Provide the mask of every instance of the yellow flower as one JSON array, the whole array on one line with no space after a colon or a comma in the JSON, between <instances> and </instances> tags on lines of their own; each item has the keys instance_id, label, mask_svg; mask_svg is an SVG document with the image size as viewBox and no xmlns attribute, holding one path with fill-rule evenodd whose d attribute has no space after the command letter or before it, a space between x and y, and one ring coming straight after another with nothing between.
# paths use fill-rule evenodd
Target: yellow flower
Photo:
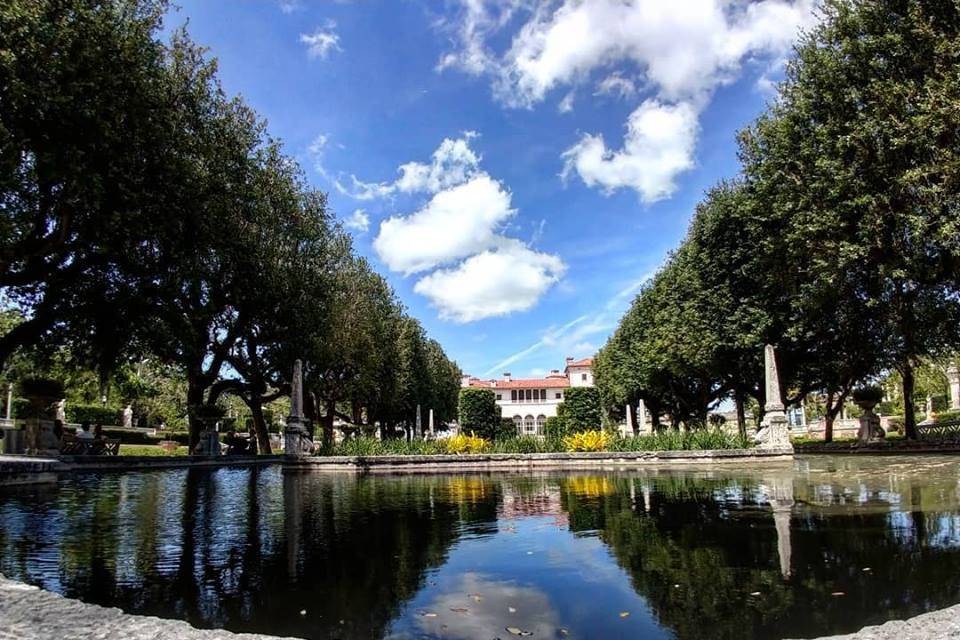
<instances>
[{"instance_id":1,"label":"yellow flower","mask_svg":"<svg viewBox=\"0 0 960 640\"><path fill-rule=\"evenodd\" d=\"M603 451L610 444L611 438L606 432L598 430L589 430L564 437L563 441L566 449L573 452L581 451L585 452L594 451Z\"/></svg>"},{"instance_id":2,"label":"yellow flower","mask_svg":"<svg viewBox=\"0 0 960 640\"><path fill-rule=\"evenodd\" d=\"M465 434L458 434L446 440L445 445L447 453L454 454L481 453L489 448L490 443L481 437L476 436L471 432L469 435Z\"/></svg>"}]
</instances>

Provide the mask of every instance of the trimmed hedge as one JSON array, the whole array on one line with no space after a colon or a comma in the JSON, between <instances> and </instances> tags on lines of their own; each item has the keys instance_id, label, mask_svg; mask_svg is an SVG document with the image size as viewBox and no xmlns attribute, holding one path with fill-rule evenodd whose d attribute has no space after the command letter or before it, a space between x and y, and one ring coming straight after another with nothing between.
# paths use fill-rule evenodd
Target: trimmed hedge
<instances>
[{"instance_id":1,"label":"trimmed hedge","mask_svg":"<svg viewBox=\"0 0 960 640\"><path fill-rule=\"evenodd\" d=\"M105 426L110 425L117 425L121 422L120 418L122 410L118 407L113 406L91 405L72 404L68 402L65 408L67 422L74 423L81 423L88 420L92 426L99 422Z\"/></svg>"},{"instance_id":2,"label":"trimmed hedge","mask_svg":"<svg viewBox=\"0 0 960 640\"><path fill-rule=\"evenodd\" d=\"M478 388L465 388L460 390L458 408L458 413L461 430L465 433L472 432L481 437L493 440L501 426L501 411L497 405L494 391L490 389Z\"/></svg>"},{"instance_id":3,"label":"trimmed hedge","mask_svg":"<svg viewBox=\"0 0 960 640\"><path fill-rule=\"evenodd\" d=\"M600 428L602 417L600 397L598 389L594 387L571 387L564 392L564 400L558 407L557 412L568 432L576 432Z\"/></svg>"}]
</instances>

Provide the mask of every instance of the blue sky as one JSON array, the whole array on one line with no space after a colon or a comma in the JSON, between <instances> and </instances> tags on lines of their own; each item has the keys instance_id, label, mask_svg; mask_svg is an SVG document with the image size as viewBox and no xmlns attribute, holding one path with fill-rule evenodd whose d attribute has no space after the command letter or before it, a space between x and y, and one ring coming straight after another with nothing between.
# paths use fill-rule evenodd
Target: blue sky
<instances>
[{"instance_id":1,"label":"blue sky","mask_svg":"<svg viewBox=\"0 0 960 640\"><path fill-rule=\"evenodd\" d=\"M764 108L798 31L812 23L811 0L635 0L563 0L536 2L521 0L248 1L183 0L167 21L171 27L187 20L190 34L219 60L221 81L229 92L239 94L268 121L269 129L302 164L312 184L329 194L330 205L354 236L356 248L386 276L406 306L466 372L486 377L510 370L516 378L562 368L564 356L584 357L600 348L640 286L682 240L695 205L707 188L737 172L735 134Z\"/></svg>"}]
</instances>

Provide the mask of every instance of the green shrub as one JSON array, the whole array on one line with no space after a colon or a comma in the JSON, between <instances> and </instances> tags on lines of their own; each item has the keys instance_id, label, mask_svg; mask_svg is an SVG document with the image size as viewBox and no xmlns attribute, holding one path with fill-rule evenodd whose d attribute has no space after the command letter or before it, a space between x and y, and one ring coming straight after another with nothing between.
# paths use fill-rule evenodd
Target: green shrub
<instances>
[{"instance_id":1,"label":"green shrub","mask_svg":"<svg viewBox=\"0 0 960 640\"><path fill-rule=\"evenodd\" d=\"M703 429L687 432L675 430L667 430L656 434L616 439L608 446L608 450L619 451L659 451L727 449L748 448L751 444L738 436L714 429Z\"/></svg>"},{"instance_id":2,"label":"green shrub","mask_svg":"<svg viewBox=\"0 0 960 640\"><path fill-rule=\"evenodd\" d=\"M957 420L960 420L960 410L952 410L948 411L945 411L935 414L935 422L939 423Z\"/></svg>"},{"instance_id":3,"label":"green shrub","mask_svg":"<svg viewBox=\"0 0 960 640\"><path fill-rule=\"evenodd\" d=\"M32 414L32 406L29 400L21 397L13 398L11 410L11 416L15 419L24 419L34 417Z\"/></svg>"},{"instance_id":4,"label":"green shrub","mask_svg":"<svg viewBox=\"0 0 960 640\"><path fill-rule=\"evenodd\" d=\"M883 389L878 385L864 385L853 390L851 397L855 403L870 402L878 403L882 401L884 394Z\"/></svg>"},{"instance_id":5,"label":"green shrub","mask_svg":"<svg viewBox=\"0 0 960 640\"><path fill-rule=\"evenodd\" d=\"M568 435L568 431L562 418L558 416L547 417L545 428L545 436L549 439L561 440L564 436Z\"/></svg>"},{"instance_id":6,"label":"green shrub","mask_svg":"<svg viewBox=\"0 0 960 640\"><path fill-rule=\"evenodd\" d=\"M479 388L465 388L460 390L458 408L459 423L463 432L472 432L479 436L489 440L495 439L501 427L501 412L496 403L495 393L491 389Z\"/></svg>"},{"instance_id":7,"label":"green shrub","mask_svg":"<svg viewBox=\"0 0 960 640\"><path fill-rule=\"evenodd\" d=\"M74 423L81 423L88 420L92 426L98 422L104 425L117 425L122 409L118 407L105 406L99 405L88 405L67 403L65 409L67 422Z\"/></svg>"},{"instance_id":8,"label":"green shrub","mask_svg":"<svg viewBox=\"0 0 960 640\"><path fill-rule=\"evenodd\" d=\"M594 387L574 387L567 389L564 393L564 399L557 409L558 416L562 419L568 432L576 432L600 428L602 418L601 405L599 391Z\"/></svg>"},{"instance_id":9,"label":"green shrub","mask_svg":"<svg viewBox=\"0 0 960 640\"><path fill-rule=\"evenodd\" d=\"M494 442L492 447L491 452L496 453L538 453L557 452L563 450L561 442L554 438L540 438L528 436L521 436L503 439Z\"/></svg>"}]
</instances>

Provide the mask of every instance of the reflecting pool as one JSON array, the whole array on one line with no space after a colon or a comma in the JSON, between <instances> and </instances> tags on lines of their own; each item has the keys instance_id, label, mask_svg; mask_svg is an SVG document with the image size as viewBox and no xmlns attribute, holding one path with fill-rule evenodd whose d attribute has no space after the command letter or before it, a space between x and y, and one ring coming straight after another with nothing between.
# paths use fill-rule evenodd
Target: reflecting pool
<instances>
[{"instance_id":1,"label":"reflecting pool","mask_svg":"<svg viewBox=\"0 0 960 640\"><path fill-rule=\"evenodd\" d=\"M197 626L309 638L508 638L531 632L533 638L755 638L812 637L845 631L960 603L960 457L806 457L786 467L519 474L508 473L419 476L284 474L278 469L181 470L77 476L54 486L0 490L0 573L84 601L119 607L128 612L183 619Z\"/></svg>"}]
</instances>

